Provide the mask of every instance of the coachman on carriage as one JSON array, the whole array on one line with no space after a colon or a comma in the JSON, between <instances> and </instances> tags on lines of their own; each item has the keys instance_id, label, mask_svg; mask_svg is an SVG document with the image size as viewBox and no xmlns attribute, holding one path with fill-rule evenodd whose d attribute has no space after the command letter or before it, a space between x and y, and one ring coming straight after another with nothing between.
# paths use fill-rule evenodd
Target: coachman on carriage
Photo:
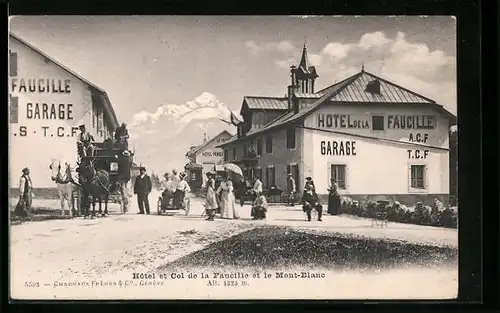
<instances>
[{"instance_id":1,"label":"coachman on carriage","mask_svg":"<svg viewBox=\"0 0 500 313\"><path fill-rule=\"evenodd\" d=\"M128 183L131 178L132 154L127 149L126 145L121 141L117 142L111 139L108 139L103 142L86 142L78 141L78 152L80 159L77 170L79 174L80 194L80 210L86 218L90 213L90 205L92 205L92 217L95 216L95 204L98 203L99 207L99 214L105 216L108 212L107 205L109 200L120 204L121 212L126 214L129 200ZM103 201L105 206L104 213L101 208ZM92 149L88 149L88 144L92 145Z\"/></svg>"}]
</instances>

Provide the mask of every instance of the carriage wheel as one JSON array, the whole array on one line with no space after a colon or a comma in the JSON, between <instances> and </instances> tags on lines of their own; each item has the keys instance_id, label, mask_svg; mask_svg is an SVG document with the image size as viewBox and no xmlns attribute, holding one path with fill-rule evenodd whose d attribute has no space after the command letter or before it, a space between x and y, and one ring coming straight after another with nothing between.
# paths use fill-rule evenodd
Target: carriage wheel
<instances>
[{"instance_id":1,"label":"carriage wheel","mask_svg":"<svg viewBox=\"0 0 500 313\"><path fill-rule=\"evenodd\" d=\"M163 198L159 197L157 203L157 211L158 215L161 215L161 213L162 207L161 209L162 203L162 199Z\"/></svg>"}]
</instances>

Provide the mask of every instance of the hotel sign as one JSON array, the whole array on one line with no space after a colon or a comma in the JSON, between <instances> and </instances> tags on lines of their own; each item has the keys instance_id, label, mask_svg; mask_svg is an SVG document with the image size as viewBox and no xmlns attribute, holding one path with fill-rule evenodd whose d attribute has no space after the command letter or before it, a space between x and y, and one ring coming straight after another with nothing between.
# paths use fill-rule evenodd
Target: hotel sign
<instances>
[{"instance_id":1,"label":"hotel sign","mask_svg":"<svg viewBox=\"0 0 500 313\"><path fill-rule=\"evenodd\" d=\"M347 114L330 114L319 113L317 116L317 128L333 128L338 129L336 128L347 129L366 129L371 127L367 119L356 118L351 115Z\"/></svg>"}]
</instances>

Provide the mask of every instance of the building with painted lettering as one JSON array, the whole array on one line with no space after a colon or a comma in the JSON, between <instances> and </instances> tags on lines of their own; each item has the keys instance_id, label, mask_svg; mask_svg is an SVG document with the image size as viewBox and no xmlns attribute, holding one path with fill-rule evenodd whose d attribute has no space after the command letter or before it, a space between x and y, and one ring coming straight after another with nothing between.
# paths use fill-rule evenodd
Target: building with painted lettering
<instances>
[{"instance_id":1,"label":"building with painted lettering","mask_svg":"<svg viewBox=\"0 0 500 313\"><path fill-rule=\"evenodd\" d=\"M204 140L202 144L198 146L192 146L186 155L188 162L185 167L185 169L190 185L192 189L201 189L205 184L207 178L205 173L210 172L214 173L217 169L217 167L221 167L224 163L224 149L216 147L221 144L222 144L232 136L229 132L224 130L212 139L208 139L205 134Z\"/></svg>"},{"instance_id":2,"label":"building with painted lettering","mask_svg":"<svg viewBox=\"0 0 500 313\"><path fill-rule=\"evenodd\" d=\"M356 200L398 200L404 203L429 202L436 196L447 202L450 186L449 147L449 128L456 123L456 118L433 100L368 72L363 69L358 73L319 91L315 91L314 84L318 76L315 68L308 63L307 50L304 46L299 66L291 66L291 80L286 97L244 97L240 114L244 117L244 122L238 126L238 133L219 147L225 150L226 161L238 163L247 173L262 178L265 190L275 185L278 189L285 190L287 173L291 173L296 179L298 190L302 190L307 176L313 177L318 194L326 197L330 179L336 180L341 194L350 196Z\"/></svg>"},{"instance_id":3,"label":"building with painted lettering","mask_svg":"<svg viewBox=\"0 0 500 313\"><path fill-rule=\"evenodd\" d=\"M9 39L9 138L10 186L17 187L22 168L29 166L36 194L41 196L37 189L48 189L55 188L55 184L51 179L48 167L52 158L62 158L74 164L77 156L76 147L76 141L79 125L84 124L97 141L102 141L111 136L118 125L118 120L106 92L17 36L11 33Z\"/></svg>"}]
</instances>

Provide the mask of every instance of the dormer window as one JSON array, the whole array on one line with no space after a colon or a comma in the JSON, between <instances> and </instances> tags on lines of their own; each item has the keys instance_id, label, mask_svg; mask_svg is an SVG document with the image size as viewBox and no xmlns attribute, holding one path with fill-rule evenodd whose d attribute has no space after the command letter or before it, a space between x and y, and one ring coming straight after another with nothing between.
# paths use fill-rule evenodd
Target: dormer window
<instances>
[{"instance_id":1,"label":"dormer window","mask_svg":"<svg viewBox=\"0 0 500 313\"><path fill-rule=\"evenodd\" d=\"M380 88L380 84L379 80L373 80L368 83L365 89L365 92L369 92L368 93L380 95L381 93Z\"/></svg>"}]
</instances>

